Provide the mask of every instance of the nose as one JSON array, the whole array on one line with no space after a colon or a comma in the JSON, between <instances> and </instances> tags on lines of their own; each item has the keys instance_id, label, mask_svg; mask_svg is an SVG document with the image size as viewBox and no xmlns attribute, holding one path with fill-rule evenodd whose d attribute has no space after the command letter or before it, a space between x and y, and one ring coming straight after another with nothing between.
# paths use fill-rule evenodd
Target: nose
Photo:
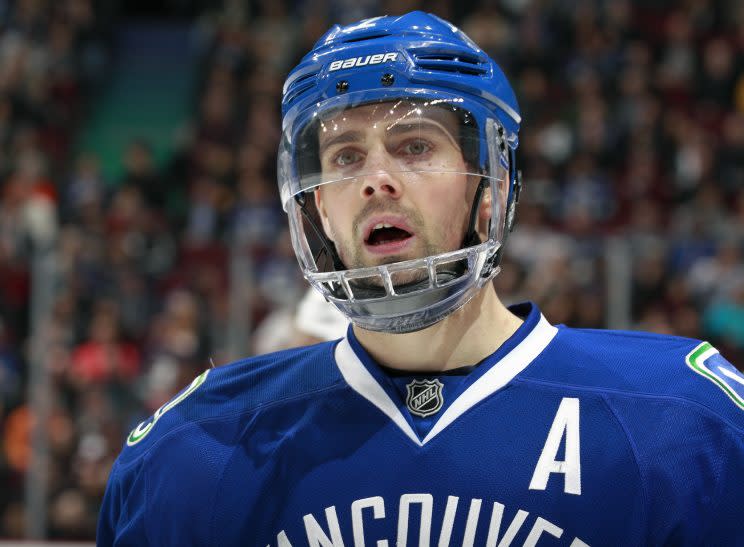
<instances>
[{"instance_id":1,"label":"nose","mask_svg":"<svg viewBox=\"0 0 744 547\"><path fill-rule=\"evenodd\" d=\"M380 197L387 197L397 199L402 195L403 189L401 182L396 175L389 158L388 153L384 150L378 150L369 154L367 158L365 167L369 170L368 174L363 177L361 188L361 193L364 198L370 198L376 194Z\"/></svg>"},{"instance_id":2,"label":"nose","mask_svg":"<svg viewBox=\"0 0 744 547\"><path fill-rule=\"evenodd\" d=\"M387 172L378 172L378 173L366 175L363 182L361 192L363 197L369 198L376 194L380 197L384 196L397 199L402 195L402 188L400 182Z\"/></svg>"}]
</instances>

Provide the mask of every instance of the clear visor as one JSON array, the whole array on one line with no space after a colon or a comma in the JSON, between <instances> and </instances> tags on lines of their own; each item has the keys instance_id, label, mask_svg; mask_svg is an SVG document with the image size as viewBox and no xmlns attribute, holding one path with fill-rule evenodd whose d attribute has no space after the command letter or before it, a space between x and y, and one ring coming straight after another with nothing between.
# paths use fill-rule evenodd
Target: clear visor
<instances>
[{"instance_id":1,"label":"clear visor","mask_svg":"<svg viewBox=\"0 0 744 547\"><path fill-rule=\"evenodd\" d=\"M331 300L363 297L367 288L386 287L386 294L402 294L457 279L463 271L472 270L475 255L458 254L461 250L489 244L488 254L493 253L502 239L508 191L509 156L501 125L487 114L470 108L458 97L416 98L384 98L370 104L350 94L322 104L314 111L297 114L285 127L279 158L279 179L284 209L289 213L294 247L306 276Z\"/></svg>"},{"instance_id":2,"label":"clear visor","mask_svg":"<svg viewBox=\"0 0 744 547\"><path fill-rule=\"evenodd\" d=\"M414 100L410 99L386 100L370 104L357 105L347 99L303 117L304 123L300 128L288 127L285 131L280 157L283 202L298 193L326 184L378 173L437 172L482 172L481 139L478 126L470 112L459 107L455 99Z\"/></svg>"}]
</instances>

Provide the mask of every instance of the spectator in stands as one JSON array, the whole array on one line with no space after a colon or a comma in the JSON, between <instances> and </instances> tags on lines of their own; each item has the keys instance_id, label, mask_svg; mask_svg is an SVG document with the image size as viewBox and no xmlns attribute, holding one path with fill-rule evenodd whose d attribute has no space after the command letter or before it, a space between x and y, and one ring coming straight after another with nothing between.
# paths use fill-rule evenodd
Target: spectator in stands
<instances>
[{"instance_id":1,"label":"spectator in stands","mask_svg":"<svg viewBox=\"0 0 744 547\"><path fill-rule=\"evenodd\" d=\"M91 384L98 384L111 381L128 382L136 378L140 371L140 354L136 346L121 339L116 307L111 303L100 302L91 320L88 340L73 350L70 374L73 381L84 386Z\"/></svg>"}]
</instances>

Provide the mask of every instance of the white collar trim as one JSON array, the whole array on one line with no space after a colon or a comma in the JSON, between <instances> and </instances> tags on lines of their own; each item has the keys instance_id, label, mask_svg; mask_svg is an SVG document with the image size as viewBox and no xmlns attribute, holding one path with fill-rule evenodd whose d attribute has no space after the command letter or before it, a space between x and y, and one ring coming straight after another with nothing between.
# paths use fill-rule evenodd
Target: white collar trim
<instances>
[{"instance_id":1,"label":"white collar trim","mask_svg":"<svg viewBox=\"0 0 744 547\"><path fill-rule=\"evenodd\" d=\"M461 394L445 411L422 441L418 437L397 406L366 368L355 353L346 337L341 340L335 349L335 360L340 371L348 385L382 411L418 446L422 446L431 440L464 413L485 398L502 388L531 363L547 346L557 334L558 329L552 325L542 316L535 327L522 341Z\"/></svg>"},{"instance_id":2,"label":"white collar trim","mask_svg":"<svg viewBox=\"0 0 744 547\"><path fill-rule=\"evenodd\" d=\"M423 444L418 437L393 401L361 362L349 343L348 338L344 337L338 344L335 351L335 359L338 367L349 386L376 406L399 426L402 431L417 445L422 446Z\"/></svg>"}]
</instances>

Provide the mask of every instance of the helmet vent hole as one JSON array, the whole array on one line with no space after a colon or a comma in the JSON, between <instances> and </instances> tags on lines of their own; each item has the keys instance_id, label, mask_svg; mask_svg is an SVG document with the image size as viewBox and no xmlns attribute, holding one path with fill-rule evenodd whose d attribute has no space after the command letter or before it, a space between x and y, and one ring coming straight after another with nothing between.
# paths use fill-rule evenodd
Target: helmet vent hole
<instances>
[{"instance_id":1,"label":"helmet vent hole","mask_svg":"<svg viewBox=\"0 0 744 547\"><path fill-rule=\"evenodd\" d=\"M424 70L449 72L466 74L471 75L484 75L488 72L487 67L483 60L475 56L460 52L423 52L414 55L414 57L417 67Z\"/></svg>"},{"instance_id":2,"label":"helmet vent hole","mask_svg":"<svg viewBox=\"0 0 744 547\"><path fill-rule=\"evenodd\" d=\"M358 42L380 38L383 38L391 34L387 32L380 32L378 30L375 32L367 35L359 36L356 33L354 38L340 40L341 42L346 43L353 43Z\"/></svg>"},{"instance_id":3,"label":"helmet vent hole","mask_svg":"<svg viewBox=\"0 0 744 547\"><path fill-rule=\"evenodd\" d=\"M290 102L295 100L302 94L315 87L315 79L319 72L316 70L300 76L290 83L286 91L286 95L282 102Z\"/></svg>"},{"instance_id":4,"label":"helmet vent hole","mask_svg":"<svg viewBox=\"0 0 744 547\"><path fill-rule=\"evenodd\" d=\"M313 71L298 77L294 80L293 84L295 85L299 85L299 84L317 76L318 72L319 71Z\"/></svg>"}]
</instances>

